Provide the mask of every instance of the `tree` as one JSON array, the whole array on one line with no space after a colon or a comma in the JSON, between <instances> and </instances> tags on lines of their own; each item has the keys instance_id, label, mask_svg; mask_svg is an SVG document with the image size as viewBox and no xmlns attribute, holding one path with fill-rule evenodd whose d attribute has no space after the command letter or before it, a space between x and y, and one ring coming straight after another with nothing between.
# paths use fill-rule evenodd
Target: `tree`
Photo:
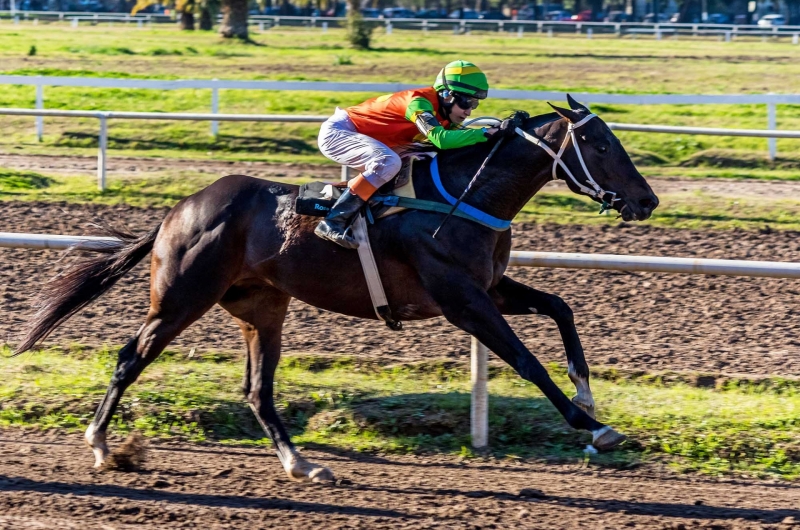
<instances>
[{"instance_id":1,"label":"tree","mask_svg":"<svg viewBox=\"0 0 800 530\"><path fill-rule=\"evenodd\" d=\"M219 31L220 35L225 38L236 38L247 41L249 40L248 27L248 0L222 0L222 12L223 16Z\"/></svg>"},{"instance_id":2,"label":"tree","mask_svg":"<svg viewBox=\"0 0 800 530\"><path fill-rule=\"evenodd\" d=\"M348 0L349 10L347 16L347 34L348 40L353 47L361 49L370 49L371 37L373 29L364 19L360 11L360 0Z\"/></svg>"}]
</instances>

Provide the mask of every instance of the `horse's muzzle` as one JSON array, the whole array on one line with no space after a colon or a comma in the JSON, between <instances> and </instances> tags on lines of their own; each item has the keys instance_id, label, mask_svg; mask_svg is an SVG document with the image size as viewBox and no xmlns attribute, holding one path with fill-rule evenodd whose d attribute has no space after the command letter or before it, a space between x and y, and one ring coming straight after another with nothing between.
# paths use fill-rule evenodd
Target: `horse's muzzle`
<instances>
[{"instance_id":1,"label":"horse's muzzle","mask_svg":"<svg viewBox=\"0 0 800 530\"><path fill-rule=\"evenodd\" d=\"M624 221L643 221L649 218L660 202L657 197L651 193L645 197L637 200L628 199L624 199L624 203L618 210L621 216Z\"/></svg>"}]
</instances>

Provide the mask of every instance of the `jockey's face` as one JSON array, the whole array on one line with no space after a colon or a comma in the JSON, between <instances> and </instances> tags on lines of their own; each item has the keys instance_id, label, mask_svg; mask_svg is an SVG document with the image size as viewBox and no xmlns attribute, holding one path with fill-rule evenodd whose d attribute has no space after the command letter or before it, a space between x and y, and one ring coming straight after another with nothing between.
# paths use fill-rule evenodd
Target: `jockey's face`
<instances>
[{"instance_id":1,"label":"jockey's face","mask_svg":"<svg viewBox=\"0 0 800 530\"><path fill-rule=\"evenodd\" d=\"M459 124L463 123L471 114L473 110L471 108L465 109L461 108L458 104L453 104L450 110L449 115L451 123Z\"/></svg>"}]
</instances>

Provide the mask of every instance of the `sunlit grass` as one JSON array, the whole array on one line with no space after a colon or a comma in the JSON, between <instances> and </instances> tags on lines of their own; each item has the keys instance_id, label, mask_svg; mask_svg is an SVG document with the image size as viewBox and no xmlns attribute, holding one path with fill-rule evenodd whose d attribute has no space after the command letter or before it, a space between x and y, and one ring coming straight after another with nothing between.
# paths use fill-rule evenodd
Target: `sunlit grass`
<instances>
[{"instance_id":1,"label":"sunlit grass","mask_svg":"<svg viewBox=\"0 0 800 530\"><path fill-rule=\"evenodd\" d=\"M525 457L564 461L587 460L598 466L638 466L656 462L665 463L680 471L797 478L800 474L800 384L784 381L723 385L717 389L699 388L652 377L625 379L600 369L592 382L600 418L631 436L630 442L615 452L589 457L582 453L591 436L571 430L536 388L505 368L493 369L490 384L490 442L493 455ZM439 452L472 456L469 438L469 378L465 367L434 362L393 368L358 363L348 358L305 357L286 357L276 375L276 401L296 443L329 445L362 451ZM235 356L212 354L190 360L168 351L128 390L111 428L123 433L136 428L150 436L255 444L267 444L239 390L242 366ZM70 353L55 349L3 360L4 381L0 382L0 426L81 429L87 425L106 386L116 358L108 348L92 351L75 346ZM552 376L569 395L574 392L562 366L550 365Z\"/></svg>"}]
</instances>

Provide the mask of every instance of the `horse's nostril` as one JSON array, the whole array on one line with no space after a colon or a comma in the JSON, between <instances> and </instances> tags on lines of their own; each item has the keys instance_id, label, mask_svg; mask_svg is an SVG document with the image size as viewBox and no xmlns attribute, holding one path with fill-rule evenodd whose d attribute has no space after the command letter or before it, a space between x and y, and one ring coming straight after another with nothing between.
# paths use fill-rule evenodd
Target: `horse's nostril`
<instances>
[{"instance_id":1,"label":"horse's nostril","mask_svg":"<svg viewBox=\"0 0 800 530\"><path fill-rule=\"evenodd\" d=\"M658 199L654 196L650 196L639 201L639 205L644 209L648 211L653 211L658 205Z\"/></svg>"}]
</instances>

